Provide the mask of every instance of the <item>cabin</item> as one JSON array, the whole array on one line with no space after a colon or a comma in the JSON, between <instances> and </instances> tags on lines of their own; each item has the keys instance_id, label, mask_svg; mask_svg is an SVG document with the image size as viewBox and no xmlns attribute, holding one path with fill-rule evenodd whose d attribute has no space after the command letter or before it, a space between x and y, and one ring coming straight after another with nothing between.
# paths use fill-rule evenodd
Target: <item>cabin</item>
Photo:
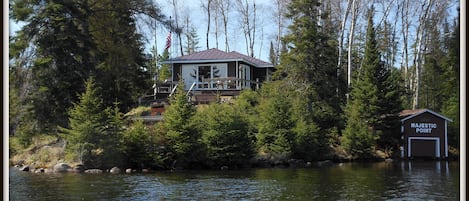
<instances>
[{"instance_id":1,"label":"cabin","mask_svg":"<svg viewBox=\"0 0 469 201\"><path fill-rule=\"evenodd\" d=\"M165 108L169 103L168 98L174 94L178 83L182 78L185 91L192 103L196 105L203 104L208 104L214 102L228 102L234 97L240 94L241 90L248 89L257 90L263 82L270 79L274 69L273 64L234 51L227 52L214 48L191 54L170 59L162 63L171 65L170 71L172 75L169 79L163 82L158 82L153 85L153 95L147 95L139 98L138 105L149 105L151 108L150 115L138 117L136 119L142 119L147 122L161 121Z\"/></svg>"},{"instance_id":2,"label":"cabin","mask_svg":"<svg viewBox=\"0 0 469 201\"><path fill-rule=\"evenodd\" d=\"M429 109L418 109L416 110L405 110L400 113L401 121L401 131L404 144L401 148L401 157L407 159L419 158L436 159L446 159L448 156L448 141L447 126L452 120Z\"/></svg>"},{"instance_id":3,"label":"cabin","mask_svg":"<svg viewBox=\"0 0 469 201\"><path fill-rule=\"evenodd\" d=\"M191 100L196 104L204 104L216 101L228 101L233 97L239 95L241 90L246 89L259 89L262 82L269 80L274 69L273 64L239 53L235 51L227 52L214 48L170 59L163 63L171 64L172 77L169 82L176 83L181 79L184 81L184 88L191 96Z\"/></svg>"}]
</instances>

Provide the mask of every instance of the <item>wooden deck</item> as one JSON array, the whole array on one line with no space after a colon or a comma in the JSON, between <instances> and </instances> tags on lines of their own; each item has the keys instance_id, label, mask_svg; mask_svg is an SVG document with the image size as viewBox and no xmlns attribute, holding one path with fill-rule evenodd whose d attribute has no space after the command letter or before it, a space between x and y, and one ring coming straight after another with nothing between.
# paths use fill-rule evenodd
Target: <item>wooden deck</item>
<instances>
[{"instance_id":1,"label":"wooden deck","mask_svg":"<svg viewBox=\"0 0 469 201\"><path fill-rule=\"evenodd\" d=\"M161 121L163 120L163 116L161 115L156 115L154 116L147 116L133 117L132 120L143 120L143 121L148 123L152 122L156 122Z\"/></svg>"}]
</instances>

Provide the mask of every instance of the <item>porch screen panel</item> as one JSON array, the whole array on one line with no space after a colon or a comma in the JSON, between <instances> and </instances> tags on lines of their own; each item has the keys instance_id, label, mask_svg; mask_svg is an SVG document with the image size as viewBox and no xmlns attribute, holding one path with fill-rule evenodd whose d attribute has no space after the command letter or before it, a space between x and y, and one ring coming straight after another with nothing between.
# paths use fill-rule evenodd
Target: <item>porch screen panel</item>
<instances>
[{"instance_id":1,"label":"porch screen panel","mask_svg":"<svg viewBox=\"0 0 469 201\"><path fill-rule=\"evenodd\" d=\"M183 65L182 68L182 78L184 79L185 89L185 90L189 90L192 84L197 81L197 67L195 66L187 65Z\"/></svg>"},{"instance_id":2,"label":"porch screen panel","mask_svg":"<svg viewBox=\"0 0 469 201\"><path fill-rule=\"evenodd\" d=\"M219 78L224 78L228 77L228 69L227 64L216 64L212 65L212 79ZM215 88L217 87L216 82L213 82L212 85L213 88ZM227 82L226 82L224 83L223 84L223 88L227 89Z\"/></svg>"},{"instance_id":3,"label":"porch screen panel","mask_svg":"<svg viewBox=\"0 0 469 201\"><path fill-rule=\"evenodd\" d=\"M201 89L205 88L209 88L211 79L211 66L199 66L198 69L198 88Z\"/></svg>"}]
</instances>

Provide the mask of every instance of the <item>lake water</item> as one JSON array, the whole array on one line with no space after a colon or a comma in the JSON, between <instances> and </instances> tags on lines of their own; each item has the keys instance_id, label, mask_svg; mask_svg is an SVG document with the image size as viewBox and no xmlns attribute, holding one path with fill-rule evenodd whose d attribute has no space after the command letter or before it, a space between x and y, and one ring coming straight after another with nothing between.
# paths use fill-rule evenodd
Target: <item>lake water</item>
<instances>
[{"instance_id":1,"label":"lake water","mask_svg":"<svg viewBox=\"0 0 469 201\"><path fill-rule=\"evenodd\" d=\"M335 164L329 167L298 169L259 169L215 171L160 172L140 174L124 174L112 175L107 173L94 175L69 173L63 174L52 174L21 172L14 168L10 168L9 175L9 194L10 200L18 201L76 200L117 200L122 201L183 200L309 200L443 200L459 200L459 162L433 161L400 161L391 163L353 163Z\"/></svg>"}]
</instances>

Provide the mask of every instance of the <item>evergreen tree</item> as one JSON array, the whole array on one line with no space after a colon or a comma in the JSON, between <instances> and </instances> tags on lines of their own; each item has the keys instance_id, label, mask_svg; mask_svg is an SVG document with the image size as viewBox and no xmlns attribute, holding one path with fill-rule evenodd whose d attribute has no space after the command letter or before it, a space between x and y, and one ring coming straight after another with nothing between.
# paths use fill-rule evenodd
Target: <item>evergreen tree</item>
<instances>
[{"instance_id":1,"label":"evergreen tree","mask_svg":"<svg viewBox=\"0 0 469 201\"><path fill-rule=\"evenodd\" d=\"M77 99L76 94L83 91L82 81L87 79L92 66L90 48L94 47L91 36L84 30L88 21L82 18L84 12L77 1L66 1L62 2L58 1L18 1L12 2L12 17L14 20L25 21L27 24L22 28L21 33L12 41L15 47L20 47L17 52L28 51L32 45L35 54L30 58L31 68L31 82L32 86L30 92L29 97L34 118L38 123L38 130L46 132L54 132L57 125L63 126L67 126L67 111Z\"/></svg>"},{"instance_id":2,"label":"evergreen tree","mask_svg":"<svg viewBox=\"0 0 469 201\"><path fill-rule=\"evenodd\" d=\"M442 92L443 100L442 113L454 121L448 124L448 141L450 146L457 147L459 146L460 122L460 79L460 39L460 14L458 10L458 16L455 22L454 29L449 35L450 36L446 39L448 46L447 54L442 63L443 70L443 74L442 76L444 81L442 84L443 94Z\"/></svg>"},{"instance_id":3,"label":"evergreen tree","mask_svg":"<svg viewBox=\"0 0 469 201\"><path fill-rule=\"evenodd\" d=\"M89 17L90 23L91 34L96 44L96 53L98 61L96 68L96 75L101 79L97 80L100 87L107 90L103 95L104 104L110 107L117 98L120 104L121 111L126 112L136 101L141 94L145 94L146 90L150 89L153 83L150 76L149 71L145 71L147 62L147 59L143 53L143 46L142 37L137 31L136 23L133 14L134 3L139 1L121 1L115 2L111 0L101 0L94 3L90 9L101 10L93 12Z\"/></svg>"},{"instance_id":4,"label":"evergreen tree","mask_svg":"<svg viewBox=\"0 0 469 201\"><path fill-rule=\"evenodd\" d=\"M226 165L231 166L236 166L246 164L252 158L254 151L252 141L248 134L249 130L248 122L243 119L240 113L236 112L234 107L226 104L216 103L210 105L201 112L199 112L199 124L201 127L203 141L207 147L207 157L212 163L218 166L222 166Z\"/></svg>"},{"instance_id":5,"label":"evergreen tree","mask_svg":"<svg viewBox=\"0 0 469 201\"><path fill-rule=\"evenodd\" d=\"M171 70L170 72L171 65L169 64L163 64L159 67L158 72L158 78L160 81L164 81L170 78L171 76ZM165 61L169 59L169 50L166 48L163 53L159 58L160 61Z\"/></svg>"},{"instance_id":6,"label":"evergreen tree","mask_svg":"<svg viewBox=\"0 0 469 201\"><path fill-rule=\"evenodd\" d=\"M122 143L122 139L125 131L125 125L123 115L120 111L119 107L119 103L115 102L113 107L109 107L105 109L106 121L102 135L102 136L99 142L105 151L103 155L100 159L101 163L103 167L111 168L117 166L122 166L124 157L122 149L125 144Z\"/></svg>"},{"instance_id":7,"label":"evergreen tree","mask_svg":"<svg viewBox=\"0 0 469 201\"><path fill-rule=\"evenodd\" d=\"M278 58L276 54L276 52L274 48L273 42L271 40L270 44L269 57L270 61L274 66L274 67L278 65Z\"/></svg>"},{"instance_id":8,"label":"evergreen tree","mask_svg":"<svg viewBox=\"0 0 469 201\"><path fill-rule=\"evenodd\" d=\"M67 144L66 151L72 161L77 161L89 167L98 167L99 157L104 150L102 149L100 141L103 137L103 134L105 129L106 115L103 108L102 101L99 95L99 89L96 88L94 78L90 77L91 78L85 82L86 90L79 98L79 102L73 104L73 108L69 112L70 128L61 128L63 138L65 139Z\"/></svg>"},{"instance_id":9,"label":"evergreen tree","mask_svg":"<svg viewBox=\"0 0 469 201\"><path fill-rule=\"evenodd\" d=\"M82 82L88 78L91 73L100 78L95 83L109 92L103 94L104 106L111 106L116 99L120 102L121 111L125 111L134 103L138 95L151 86L149 77L144 70L145 58L142 53L141 35L136 30L135 15L144 14L153 18L164 24L169 25L157 7L147 0L136 0L118 2L87 0L53 1L40 0L36 1L13 0L11 4L11 19L17 22L21 21L26 23L11 42L13 48L11 54L13 60L17 59L31 51L35 53L26 59L31 71L30 81L31 85L27 98L30 105L33 120L37 122L37 128L38 132L52 133L56 131L57 126L67 127L67 112L78 99L77 95L84 91Z\"/></svg>"},{"instance_id":10,"label":"evergreen tree","mask_svg":"<svg viewBox=\"0 0 469 201\"><path fill-rule=\"evenodd\" d=\"M337 78L337 71L336 67L337 55L336 50L327 34L323 30L318 20L320 0L293 0L290 4L287 17L292 19L293 23L289 28L291 33L285 36L284 40L288 48L288 52L282 51L281 60L274 77L282 79L290 86L290 90L301 92L300 96L304 97L307 101L303 110L316 123L320 130L326 132L330 129L339 126L342 100L343 100L337 92L339 82Z\"/></svg>"},{"instance_id":11,"label":"evergreen tree","mask_svg":"<svg viewBox=\"0 0 469 201\"><path fill-rule=\"evenodd\" d=\"M296 158L301 158L307 161L317 160L323 158L327 152L326 151L327 146L327 142L324 137L325 136L320 136L319 127L313 122L308 122L305 120L301 120L296 123L294 128L292 129L295 134L295 138L294 142L293 155Z\"/></svg>"},{"instance_id":12,"label":"evergreen tree","mask_svg":"<svg viewBox=\"0 0 469 201\"><path fill-rule=\"evenodd\" d=\"M187 55L197 52L200 48L199 43L200 39L195 28L191 26L187 33L185 33L186 37L186 40L185 51Z\"/></svg>"},{"instance_id":13,"label":"evergreen tree","mask_svg":"<svg viewBox=\"0 0 469 201\"><path fill-rule=\"evenodd\" d=\"M360 113L360 103L356 101L352 101L352 102L348 104L347 111L347 122L345 130L343 131L343 135L341 139L341 144L344 149L354 158L370 158L372 155L373 148L375 144L375 139L372 132L369 130L368 123L365 119L363 119Z\"/></svg>"},{"instance_id":14,"label":"evergreen tree","mask_svg":"<svg viewBox=\"0 0 469 201\"><path fill-rule=\"evenodd\" d=\"M303 98L301 92L289 93L289 100L291 103L290 107L291 115L291 120L294 125L292 129L295 137L293 147L293 157L298 158L304 159L308 161L317 160L322 158L328 153L329 137L328 135L330 132L321 131L317 124L313 120L310 113L305 113L304 110L306 104L308 104L307 100Z\"/></svg>"},{"instance_id":15,"label":"evergreen tree","mask_svg":"<svg viewBox=\"0 0 469 201\"><path fill-rule=\"evenodd\" d=\"M428 41L426 47L426 53L424 57L425 62L421 71L419 104L421 108L426 108L430 109L434 111L441 111L441 106L443 105L444 95L442 94L446 93L442 90L444 80L443 73L443 68L442 63L445 54L443 48L442 44L442 40L439 31L436 26L429 26L428 33ZM433 19L433 18L428 20L434 21L438 19ZM434 24L433 22L428 24Z\"/></svg>"},{"instance_id":16,"label":"evergreen tree","mask_svg":"<svg viewBox=\"0 0 469 201\"><path fill-rule=\"evenodd\" d=\"M184 82L180 79L175 93L171 98L170 96L169 106L163 115L165 128L168 130L167 135L171 149L174 153L175 164L184 167L190 167L198 162L202 161L202 157L204 156L200 133L195 129L196 127L193 123L193 117L196 111L194 107L189 100L184 89Z\"/></svg>"},{"instance_id":17,"label":"evergreen tree","mask_svg":"<svg viewBox=\"0 0 469 201\"><path fill-rule=\"evenodd\" d=\"M9 77L9 98L9 136L17 138L21 146L26 147L31 144L31 137L35 135L34 131L37 124L29 111L31 111L31 107L27 104L28 98L27 100L28 82L27 78L30 71L26 68L20 67L20 62L16 62L10 66Z\"/></svg>"},{"instance_id":18,"label":"evergreen tree","mask_svg":"<svg viewBox=\"0 0 469 201\"><path fill-rule=\"evenodd\" d=\"M346 109L347 123L342 140L344 148L352 155L360 157L367 157L367 155L371 155L372 147L376 145L375 140L379 138L382 133L383 125L397 125L398 118L386 118L391 116L396 117L401 110L400 93L396 76L391 76L391 69L387 68L381 60L372 19L373 9L372 7L368 14L368 25L367 30L365 52L362 65L357 79L352 84L351 98Z\"/></svg>"},{"instance_id":19,"label":"evergreen tree","mask_svg":"<svg viewBox=\"0 0 469 201\"><path fill-rule=\"evenodd\" d=\"M260 124L259 111L258 113L257 108L260 103L260 95L259 91L255 91L248 89L243 89L240 94L235 100L234 104L235 112L241 115L241 119L248 122L249 129L248 130L249 138L255 141L256 139L255 135L258 133L258 128ZM257 144L254 141L253 144Z\"/></svg>"},{"instance_id":20,"label":"evergreen tree","mask_svg":"<svg viewBox=\"0 0 469 201\"><path fill-rule=\"evenodd\" d=\"M123 153L126 160L125 164L130 167L135 168L141 168L139 169L147 168L153 163L153 159L151 156L151 144L150 133L148 129L142 120L136 120L130 124L129 128L126 129L124 133L122 142L123 144Z\"/></svg>"},{"instance_id":21,"label":"evergreen tree","mask_svg":"<svg viewBox=\"0 0 469 201\"><path fill-rule=\"evenodd\" d=\"M283 82L278 81L263 85L262 89L264 94L265 99L261 103L259 107L260 124L257 137L257 141L260 151L266 153L274 154L282 156L291 156L294 142L294 134L292 130L293 125L290 108L289 99L287 98L287 94L281 91Z\"/></svg>"}]
</instances>

